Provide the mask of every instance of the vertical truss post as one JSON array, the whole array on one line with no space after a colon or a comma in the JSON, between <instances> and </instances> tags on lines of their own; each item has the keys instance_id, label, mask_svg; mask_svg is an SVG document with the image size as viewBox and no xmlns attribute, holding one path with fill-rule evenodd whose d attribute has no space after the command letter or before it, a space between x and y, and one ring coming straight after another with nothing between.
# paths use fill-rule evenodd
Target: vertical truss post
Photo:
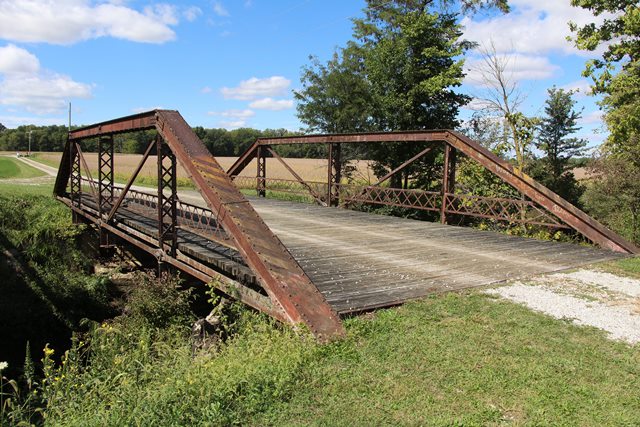
<instances>
[{"instance_id":1,"label":"vertical truss post","mask_svg":"<svg viewBox=\"0 0 640 427\"><path fill-rule=\"evenodd\" d=\"M77 142L71 142L69 148L71 152L70 161L70 197L72 205L79 208L81 207L81 178L81 162ZM81 223L80 219L75 211L72 212L72 220L74 224Z\"/></svg>"},{"instance_id":2,"label":"vertical truss post","mask_svg":"<svg viewBox=\"0 0 640 427\"><path fill-rule=\"evenodd\" d=\"M98 144L98 202L99 216L103 222L108 216L113 204L114 194L114 145L113 136L100 137ZM108 232L101 226L99 231L100 237L100 248L108 248L112 246L110 241Z\"/></svg>"},{"instance_id":3,"label":"vertical truss post","mask_svg":"<svg viewBox=\"0 0 640 427\"><path fill-rule=\"evenodd\" d=\"M268 147L266 146L257 146L257 160L256 183L256 191L258 197L266 197L266 154Z\"/></svg>"},{"instance_id":4,"label":"vertical truss post","mask_svg":"<svg viewBox=\"0 0 640 427\"><path fill-rule=\"evenodd\" d=\"M341 178L341 143L330 143L328 146L328 174L327 197L327 206L338 206L339 202L339 197Z\"/></svg>"},{"instance_id":5,"label":"vertical truss post","mask_svg":"<svg viewBox=\"0 0 640 427\"><path fill-rule=\"evenodd\" d=\"M456 150L446 143L444 145L443 183L441 191L442 198L441 202L440 217L442 225L447 223L447 213L446 215L448 194L453 192L455 185L456 154Z\"/></svg>"},{"instance_id":6,"label":"vertical truss post","mask_svg":"<svg viewBox=\"0 0 640 427\"><path fill-rule=\"evenodd\" d=\"M165 142L162 137L158 135L156 142L158 171L158 202L157 206L158 224L158 245L162 254L166 253L175 258L177 246L177 170L176 157Z\"/></svg>"}]
</instances>

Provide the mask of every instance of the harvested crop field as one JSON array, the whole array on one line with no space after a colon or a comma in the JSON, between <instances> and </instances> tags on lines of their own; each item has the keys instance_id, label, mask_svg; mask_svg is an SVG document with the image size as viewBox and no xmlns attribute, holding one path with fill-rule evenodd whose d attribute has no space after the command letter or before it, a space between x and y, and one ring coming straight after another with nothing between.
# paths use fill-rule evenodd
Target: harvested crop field
<instances>
[{"instance_id":1,"label":"harvested crop field","mask_svg":"<svg viewBox=\"0 0 640 427\"><path fill-rule=\"evenodd\" d=\"M284 161L306 181L327 181L327 159L303 159L291 158ZM116 154L115 167L116 177L123 178L131 175L142 158L140 154ZM371 161L363 160L351 162L356 168L353 175L356 180L367 182L372 182L376 179L370 165ZM267 177L275 179L295 179L276 158L267 158ZM150 156L139 175L143 179L155 178L157 173L155 156ZM57 167L60 163L61 153L37 153L36 160L51 166ZM97 175L97 153L85 153L85 158L92 174ZM234 163L237 157L215 157L221 166L226 170ZM254 159L239 176L256 176L256 163ZM178 178L186 179L187 175L182 167L178 164Z\"/></svg>"}]
</instances>

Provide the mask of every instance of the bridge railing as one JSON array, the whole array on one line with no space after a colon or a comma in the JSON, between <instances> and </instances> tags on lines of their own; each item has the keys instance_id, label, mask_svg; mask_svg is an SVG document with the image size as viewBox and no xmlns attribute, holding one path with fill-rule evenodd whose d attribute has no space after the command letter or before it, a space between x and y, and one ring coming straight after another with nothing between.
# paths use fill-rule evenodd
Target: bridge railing
<instances>
[{"instance_id":1,"label":"bridge railing","mask_svg":"<svg viewBox=\"0 0 640 427\"><path fill-rule=\"evenodd\" d=\"M444 202L444 214L457 215L485 219L507 223L542 226L557 229L568 229L568 226L538 207L535 203L529 200L480 196L466 193L446 193L443 198L442 192L417 189L404 189L348 183L337 184L340 205L366 204L397 207L437 212L442 212ZM313 203L315 199L309 192L307 187L296 180L263 178L266 197L275 197L286 198L291 195L296 196L296 200ZM257 188L259 177L239 176L233 181L241 190L252 191ZM315 189L318 194L327 194L327 183L305 180L307 185Z\"/></svg>"},{"instance_id":2,"label":"bridge railing","mask_svg":"<svg viewBox=\"0 0 640 427\"><path fill-rule=\"evenodd\" d=\"M207 208L178 200L176 203L176 209L177 225L181 227L218 241L222 240L227 246L233 246L233 242L216 219L214 214ZM158 199L157 195L129 188L123 204L129 210L137 212L147 216L151 216L157 211ZM90 193L98 185L98 181L93 179L82 177L82 188ZM113 200L117 199L125 189L124 186L113 185ZM106 202L112 206L113 201Z\"/></svg>"}]
</instances>

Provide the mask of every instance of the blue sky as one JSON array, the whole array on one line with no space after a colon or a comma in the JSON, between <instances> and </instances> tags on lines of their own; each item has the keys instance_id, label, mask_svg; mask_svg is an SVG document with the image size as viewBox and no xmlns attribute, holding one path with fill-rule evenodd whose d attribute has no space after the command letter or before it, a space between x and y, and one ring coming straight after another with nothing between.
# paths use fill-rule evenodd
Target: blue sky
<instances>
[{"instance_id":1,"label":"blue sky","mask_svg":"<svg viewBox=\"0 0 640 427\"><path fill-rule=\"evenodd\" d=\"M67 120L67 103L73 102L73 124L88 124L155 108L178 109L192 126L236 128L240 127L300 129L301 123L296 119L292 90L298 88L301 70L311 54L327 60L336 47L343 46L351 35L351 18L361 16L365 1L311 0L207 0L203 1L73 0L0 0L0 122L10 127L26 124L64 124ZM486 46L492 42L499 54L509 57L509 73L525 97L522 107L527 114L541 114L547 89L553 85L582 90L577 96L583 112L582 133L594 145L603 139L600 116L593 97L587 96L588 82L579 75L588 56L576 50L564 39L569 33L566 22L570 19L582 24L594 19L587 12L570 7L569 0L511 0L512 14L486 13L464 18L465 36ZM485 90L478 80L479 58L472 53L467 60L469 74L462 91L480 97Z\"/></svg>"}]
</instances>

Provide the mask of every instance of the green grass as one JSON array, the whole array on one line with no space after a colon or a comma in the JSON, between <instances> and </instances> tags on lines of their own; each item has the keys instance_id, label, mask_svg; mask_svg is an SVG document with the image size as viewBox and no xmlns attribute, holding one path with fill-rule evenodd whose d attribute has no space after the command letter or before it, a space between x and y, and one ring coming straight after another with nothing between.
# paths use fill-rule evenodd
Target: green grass
<instances>
[{"instance_id":1,"label":"green grass","mask_svg":"<svg viewBox=\"0 0 640 427\"><path fill-rule=\"evenodd\" d=\"M45 175L45 173L28 165L21 161L11 157L0 156L0 179L19 178L31 178Z\"/></svg>"},{"instance_id":2,"label":"green grass","mask_svg":"<svg viewBox=\"0 0 640 427\"><path fill-rule=\"evenodd\" d=\"M51 198L53 203L52 195L53 193L53 188L52 184L39 184L31 185L33 184L26 185L13 183L9 181L0 181L0 194L4 196L26 197L37 196L42 196ZM0 229L2 228L2 224L0 224Z\"/></svg>"},{"instance_id":3,"label":"green grass","mask_svg":"<svg viewBox=\"0 0 640 427\"><path fill-rule=\"evenodd\" d=\"M610 272L614 274L623 275L640 279L640 256L636 255L637 256L622 259L617 261L604 263L599 265L598 267L606 271Z\"/></svg>"},{"instance_id":4,"label":"green grass","mask_svg":"<svg viewBox=\"0 0 640 427\"><path fill-rule=\"evenodd\" d=\"M177 329L155 330L139 323L116 322L97 329L91 343L69 353L72 361L79 353L92 354L92 368L79 368L71 362L50 374L49 405L46 414L48 424L83 426L116 425L347 425L533 425L628 426L640 424L640 349L607 340L601 331L577 326L536 313L517 305L474 292L463 294L446 294L347 320L347 338L324 346L251 312L242 311L234 337L217 352L192 358L184 330Z\"/></svg>"},{"instance_id":5,"label":"green grass","mask_svg":"<svg viewBox=\"0 0 640 427\"><path fill-rule=\"evenodd\" d=\"M45 158L41 157L39 153L34 153L31 158L33 160L44 165L52 167L58 169L60 165L60 162Z\"/></svg>"}]
</instances>

